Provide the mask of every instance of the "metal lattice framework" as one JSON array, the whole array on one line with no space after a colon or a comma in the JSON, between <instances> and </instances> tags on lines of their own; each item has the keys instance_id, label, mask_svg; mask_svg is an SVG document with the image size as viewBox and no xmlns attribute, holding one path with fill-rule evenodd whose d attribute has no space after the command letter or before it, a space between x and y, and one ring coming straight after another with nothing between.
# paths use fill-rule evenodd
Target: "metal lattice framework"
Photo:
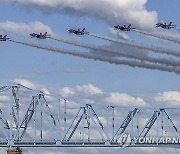
<instances>
[{"instance_id":1,"label":"metal lattice framework","mask_svg":"<svg viewBox=\"0 0 180 154\"><path fill-rule=\"evenodd\" d=\"M76 114L69 116L67 114L67 99L53 95L47 94L41 91L36 91L20 84L17 84L12 86L4 86L0 88L0 94L8 93L9 97L11 98L6 106L0 106L0 129L2 130L0 134L0 147L78 147L150 147L159 147L163 146L180 147L180 138L178 130L178 123L173 121L169 113L169 108L150 109L142 108L123 109L123 111L119 111L115 106L108 106L106 112L101 108L95 109L90 103L79 107ZM19 94L20 89L37 93L31 96L31 99L28 104L24 102L26 108L21 109L22 100ZM47 97L56 97L56 102L55 107L50 106ZM111 108L113 112L111 116ZM102 116L103 111L105 116ZM53 110L56 108L55 113ZM0 104L4 104L1 101ZM63 104L64 108L61 108Z\"/></svg>"}]
</instances>

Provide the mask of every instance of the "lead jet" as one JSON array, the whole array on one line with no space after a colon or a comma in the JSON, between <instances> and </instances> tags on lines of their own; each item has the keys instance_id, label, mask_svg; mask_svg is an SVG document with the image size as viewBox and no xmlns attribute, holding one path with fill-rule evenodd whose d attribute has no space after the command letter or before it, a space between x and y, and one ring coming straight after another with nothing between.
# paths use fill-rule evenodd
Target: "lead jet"
<instances>
[{"instance_id":1,"label":"lead jet","mask_svg":"<svg viewBox=\"0 0 180 154\"><path fill-rule=\"evenodd\" d=\"M43 33L45 34L39 33L41 34L34 33L28 34L32 37L30 38L34 38L43 39L50 38L50 35L47 35L47 32Z\"/></svg>"},{"instance_id":2,"label":"lead jet","mask_svg":"<svg viewBox=\"0 0 180 154\"><path fill-rule=\"evenodd\" d=\"M116 30L129 31L133 29L134 29L136 28L131 28L131 24L129 24L126 28L126 25L123 26L119 25L114 26L114 27Z\"/></svg>"},{"instance_id":3,"label":"lead jet","mask_svg":"<svg viewBox=\"0 0 180 154\"><path fill-rule=\"evenodd\" d=\"M11 38L7 38L7 35L2 36L4 35L0 35L0 41L6 41L10 39Z\"/></svg>"},{"instance_id":4,"label":"lead jet","mask_svg":"<svg viewBox=\"0 0 180 154\"><path fill-rule=\"evenodd\" d=\"M73 29L69 29L68 31L69 33L73 33L77 35L84 35L89 33L90 32L86 32L84 27L82 30L78 29L77 30Z\"/></svg>"},{"instance_id":5,"label":"lead jet","mask_svg":"<svg viewBox=\"0 0 180 154\"><path fill-rule=\"evenodd\" d=\"M161 27L159 28L169 29L177 27L175 26L177 25L172 25L172 22L171 22L168 24L165 22L166 23L160 22L156 24L156 28Z\"/></svg>"}]
</instances>

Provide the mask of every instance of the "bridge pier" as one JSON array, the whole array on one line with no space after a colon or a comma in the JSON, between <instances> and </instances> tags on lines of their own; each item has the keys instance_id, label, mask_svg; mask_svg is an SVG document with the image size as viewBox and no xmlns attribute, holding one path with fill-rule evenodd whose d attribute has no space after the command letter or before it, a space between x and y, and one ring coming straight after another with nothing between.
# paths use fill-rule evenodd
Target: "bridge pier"
<instances>
[{"instance_id":1,"label":"bridge pier","mask_svg":"<svg viewBox=\"0 0 180 154\"><path fill-rule=\"evenodd\" d=\"M22 154L22 148L21 150L18 146L17 148L9 149L7 150L7 154Z\"/></svg>"}]
</instances>

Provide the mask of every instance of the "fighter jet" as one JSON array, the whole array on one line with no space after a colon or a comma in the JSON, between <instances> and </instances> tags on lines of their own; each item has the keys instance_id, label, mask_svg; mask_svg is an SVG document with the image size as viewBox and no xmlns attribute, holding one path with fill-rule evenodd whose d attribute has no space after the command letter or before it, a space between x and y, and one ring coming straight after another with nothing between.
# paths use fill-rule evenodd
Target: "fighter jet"
<instances>
[{"instance_id":1,"label":"fighter jet","mask_svg":"<svg viewBox=\"0 0 180 154\"><path fill-rule=\"evenodd\" d=\"M134 29L136 28L131 28L131 24L129 24L126 28L126 25L123 26L119 25L114 26L114 27L116 30L129 31L133 29Z\"/></svg>"},{"instance_id":2,"label":"fighter jet","mask_svg":"<svg viewBox=\"0 0 180 154\"><path fill-rule=\"evenodd\" d=\"M168 24L165 22L166 23L160 22L158 23L157 23L155 27L158 28L158 27L162 28L167 29L175 28L176 26L177 25L172 25L172 22L171 22Z\"/></svg>"},{"instance_id":3,"label":"fighter jet","mask_svg":"<svg viewBox=\"0 0 180 154\"><path fill-rule=\"evenodd\" d=\"M41 34L33 33L29 34L31 37L32 38L45 39L50 37L50 35L47 35L47 32L43 33L45 34L39 33Z\"/></svg>"},{"instance_id":4,"label":"fighter jet","mask_svg":"<svg viewBox=\"0 0 180 154\"><path fill-rule=\"evenodd\" d=\"M84 35L89 33L90 32L86 32L84 27L82 30L78 29L77 30L73 29L69 29L68 31L69 33L73 33L77 35Z\"/></svg>"},{"instance_id":5,"label":"fighter jet","mask_svg":"<svg viewBox=\"0 0 180 154\"><path fill-rule=\"evenodd\" d=\"M7 35L2 36L4 35L0 35L0 41L6 41L10 39L11 38L7 38Z\"/></svg>"}]
</instances>

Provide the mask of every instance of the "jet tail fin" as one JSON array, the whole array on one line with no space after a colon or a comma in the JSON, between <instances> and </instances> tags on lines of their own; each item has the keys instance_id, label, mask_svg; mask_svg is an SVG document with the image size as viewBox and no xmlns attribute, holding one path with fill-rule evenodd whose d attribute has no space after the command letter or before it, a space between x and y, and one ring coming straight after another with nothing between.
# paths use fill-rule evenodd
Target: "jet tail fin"
<instances>
[{"instance_id":1,"label":"jet tail fin","mask_svg":"<svg viewBox=\"0 0 180 154\"><path fill-rule=\"evenodd\" d=\"M85 30L85 28L83 28L82 32L86 31Z\"/></svg>"},{"instance_id":2,"label":"jet tail fin","mask_svg":"<svg viewBox=\"0 0 180 154\"><path fill-rule=\"evenodd\" d=\"M44 35L45 37L47 34L47 32L45 32Z\"/></svg>"},{"instance_id":3,"label":"jet tail fin","mask_svg":"<svg viewBox=\"0 0 180 154\"><path fill-rule=\"evenodd\" d=\"M170 21L169 26L172 25L172 21L171 23Z\"/></svg>"},{"instance_id":4,"label":"jet tail fin","mask_svg":"<svg viewBox=\"0 0 180 154\"><path fill-rule=\"evenodd\" d=\"M128 27L129 29L131 26L131 24L129 24Z\"/></svg>"},{"instance_id":5,"label":"jet tail fin","mask_svg":"<svg viewBox=\"0 0 180 154\"><path fill-rule=\"evenodd\" d=\"M6 35L2 38L5 39L7 38L7 35Z\"/></svg>"}]
</instances>

